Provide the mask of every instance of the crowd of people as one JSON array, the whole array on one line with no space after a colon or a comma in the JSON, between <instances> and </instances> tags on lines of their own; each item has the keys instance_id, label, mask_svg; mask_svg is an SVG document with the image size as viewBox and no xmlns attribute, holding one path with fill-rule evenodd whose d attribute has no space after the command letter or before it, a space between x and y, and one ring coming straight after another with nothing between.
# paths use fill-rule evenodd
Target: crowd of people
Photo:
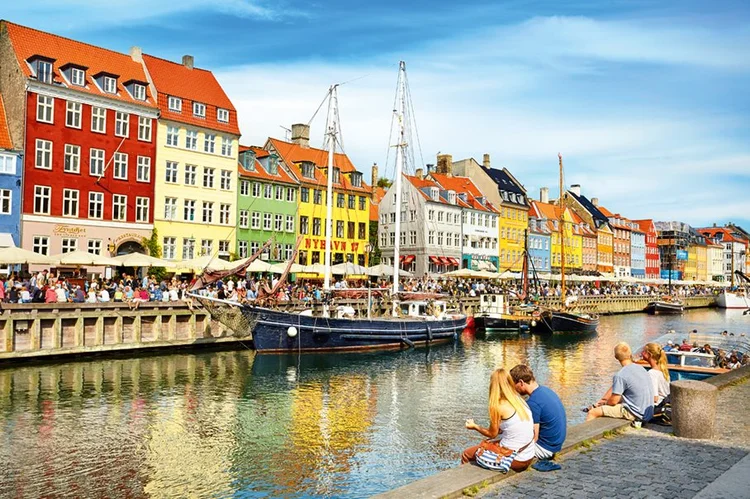
<instances>
[{"instance_id":1,"label":"crowd of people","mask_svg":"<svg viewBox=\"0 0 750 499\"><path fill-rule=\"evenodd\" d=\"M735 349L728 352L724 349L712 347L708 342L701 345L695 341L691 344L687 339L683 339L680 345L675 344L671 339L667 343L663 348L665 352L679 351L686 352L693 352L712 355L714 356L715 365L721 368L728 369L735 369L750 364L750 355ZM722 332L722 336L734 336L734 333L730 333L726 330ZM744 337L746 333L741 333L740 336ZM698 331L693 330L694 334Z\"/></svg>"}]
</instances>

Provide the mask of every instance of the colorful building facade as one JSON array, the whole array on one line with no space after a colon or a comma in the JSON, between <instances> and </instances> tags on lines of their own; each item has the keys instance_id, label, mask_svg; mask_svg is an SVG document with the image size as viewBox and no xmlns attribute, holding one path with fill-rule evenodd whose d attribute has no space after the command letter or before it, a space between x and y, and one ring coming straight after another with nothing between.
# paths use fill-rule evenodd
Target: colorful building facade
<instances>
[{"instance_id":1,"label":"colorful building facade","mask_svg":"<svg viewBox=\"0 0 750 499\"><path fill-rule=\"evenodd\" d=\"M631 250L630 254L631 270L631 276L638 278L646 278L646 234L642 232L637 224L631 222Z\"/></svg>"},{"instance_id":2,"label":"colorful building facade","mask_svg":"<svg viewBox=\"0 0 750 499\"><path fill-rule=\"evenodd\" d=\"M21 246L21 181L23 168L22 157L22 145L14 146L11 140L7 125L3 100L0 94L0 248L12 246Z\"/></svg>"},{"instance_id":3,"label":"colorful building facade","mask_svg":"<svg viewBox=\"0 0 750 499\"><path fill-rule=\"evenodd\" d=\"M532 271L547 273L551 272L551 243L552 223L546 219L536 217L532 206L529 210L529 222L527 252L531 261L529 270Z\"/></svg>"},{"instance_id":4,"label":"colorful building facade","mask_svg":"<svg viewBox=\"0 0 750 499\"><path fill-rule=\"evenodd\" d=\"M160 115L158 125L155 176L155 227L162 243L162 252L165 259L189 259L204 255L218 256L228 259L236 243L237 162L240 133L235 108L211 72L195 67L192 56L184 56L181 64L148 55L141 55L142 63L148 74L152 89L158 92L158 104Z\"/></svg>"},{"instance_id":5,"label":"colorful building facade","mask_svg":"<svg viewBox=\"0 0 750 499\"><path fill-rule=\"evenodd\" d=\"M259 148L241 146L238 170L237 211L237 246L234 250L239 258L245 258L254 254L268 241L272 241L267 252L260 255L264 261L277 262L287 261L292 258L296 242L299 183L293 175L279 160L278 156Z\"/></svg>"},{"instance_id":6,"label":"colorful building facade","mask_svg":"<svg viewBox=\"0 0 750 499\"><path fill-rule=\"evenodd\" d=\"M572 212L566 207L562 209L555 205L538 201L531 201L530 216L538 220L545 220L551 223L551 240L550 253L551 271L560 273L562 262L562 253L561 249L564 249L565 258L565 265L566 273L580 273L582 269L582 258L583 248L580 227L575 223ZM560 224L562 224L563 234L561 239ZM564 239L564 248L560 245Z\"/></svg>"},{"instance_id":7,"label":"colorful building facade","mask_svg":"<svg viewBox=\"0 0 750 499\"><path fill-rule=\"evenodd\" d=\"M633 224L619 214L614 214L602 206L597 205L597 208L602 214L608 217L609 224L613 234L613 265L615 277L629 277L631 274L631 236Z\"/></svg>"}]
</instances>

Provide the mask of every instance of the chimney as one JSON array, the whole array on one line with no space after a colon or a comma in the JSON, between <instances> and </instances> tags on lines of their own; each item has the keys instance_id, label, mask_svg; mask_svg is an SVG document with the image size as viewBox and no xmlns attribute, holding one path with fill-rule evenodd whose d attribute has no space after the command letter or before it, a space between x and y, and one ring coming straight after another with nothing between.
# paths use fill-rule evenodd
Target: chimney
<instances>
[{"instance_id":1,"label":"chimney","mask_svg":"<svg viewBox=\"0 0 750 499\"><path fill-rule=\"evenodd\" d=\"M416 177L420 179L424 178L424 173L422 168L417 168L415 173Z\"/></svg>"},{"instance_id":2,"label":"chimney","mask_svg":"<svg viewBox=\"0 0 750 499\"><path fill-rule=\"evenodd\" d=\"M131 58L134 62L139 62L139 63L143 62L142 54L142 50L141 47L136 46L132 46L129 51L129 54Z\"/></svg>"},{"instance_id":3,"label":"chimney","mask_svg":"<svg viewBox=\"0 0 750 499\"><path fill-rule=\"evenodd\" d=\"M591 202L596 208L599 204L599 202L598 198L594 197L596 198L591 198Z\"/></svg>"},{"instance_id":4,"label":"chimney","mask_svg":"<svg viewBox=\"0 0 750 499\"><path fill-rule=\"evenodd\" d=\"M183 55L182 60L182 64L189 69L193 69L194 67L194 57L191 55Z\"/></svg>"},{"instance_id":5,"label":"chimney","mask_svg":"<svg viewBox=\"0 0 750 499\"><path fill-rule=\"evenodd\" d=\"M437 164L436 173L441 174L452 175L452 155L448 154L441 154L437 156Z\"/></svg>"},{"instance_id":6,"label":"chimney","mask_svg":"<svg viewBox=\"0 0 750 499\"><path fill-rule=\"evenodd\" d=\"M570 187L570 191L577 196L580 196L581 194L581 188L580 184L572 184Z\"/></svg>"},{"instance_id":7,"label":"chimney","mask_svg":"<svg viewBox=\"0 0 750 499\"><path fill-rule=\"evenodd\" d=\"M542 187L540 190L540 202L545 203L549 203L549 188L547 187Z\"/></svg>"},{"instance_id":8,"label":"chimney","mask_svg":"<svg viewBox=\"0 0 750 499\"><path fill-rule=\"evenodd\" d=\"M374 188L376 187L379 179L378 178L379 171L377 163L373 163L372 167L371 168L371 187Z\"/></svg>"},{"instance_id":9,"label":"chimney","mask_svg":"<svg viewBox=\"0 0 750 499\"><path fill-rule=\"evenodd\" d=\"M485 153L483 156L483 167L487 169L491 169L490 154L486 153Z\"/></svg>"},{"instance_id":10,"label":"chimney","mask_svg":"<svg viewBox=\"0 0 750 499\"><path fill-rule=\"evenodd\" d=\"M717 226L717 224L715 223L713 223L713 227L716 228Z\"/></svg>"},{"instance_id":11,"label":"chimney","mask_svg":"<svg viewBox=\"0 0 750 499\"><path fill-rule=\"evenodd\" d=\"M293 143L298 145L304 148L309 148L309 141L310 129L309 125L305 124L293 124L291 128L291 139Z\"/></svg>"}]
</instances>

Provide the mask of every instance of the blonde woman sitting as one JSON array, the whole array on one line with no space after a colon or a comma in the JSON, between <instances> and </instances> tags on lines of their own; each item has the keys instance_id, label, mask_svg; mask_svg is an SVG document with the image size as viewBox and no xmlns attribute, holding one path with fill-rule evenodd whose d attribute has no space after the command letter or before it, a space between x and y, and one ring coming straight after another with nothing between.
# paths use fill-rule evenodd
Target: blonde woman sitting
<instances>
[{"instance_id":1,"label":"blonde woman sitting","mask_svg":"<svg viewBox=\"0 0 750 499\"><path fill-rule=\"evenodd\" d=\"M644 348L642 354L643 359L649 364L651 368L648 373L651 380L654 392L654 405L658 406L664 399L670 395L670 376L667 364L667 357L661 346L656 343L647 343Z\"/></svg>"},{"instance_id":2,"label":"blonde woman sitting","mask_svg":"<svg viewBox=\"0 0 750 499\"><path fill-rule=\"evenodd\" d=\"M518 472L527 469L534 457L534 446L530 445L534 438L534 429L531 411L526 403L515 390L513 381L508 371L501 368L493 372L490 379L488 408L490 424L488 428L484 428L476 424L473 419L468 419L465 424L467 429L475 430L490 440L495 439L499 436L499 444L504 448L513 451L521 450L511 465L511 469ZM481 448L481 444L463 450L461 464L476 460L476 453Z\"/></svg>"}]
</instances>

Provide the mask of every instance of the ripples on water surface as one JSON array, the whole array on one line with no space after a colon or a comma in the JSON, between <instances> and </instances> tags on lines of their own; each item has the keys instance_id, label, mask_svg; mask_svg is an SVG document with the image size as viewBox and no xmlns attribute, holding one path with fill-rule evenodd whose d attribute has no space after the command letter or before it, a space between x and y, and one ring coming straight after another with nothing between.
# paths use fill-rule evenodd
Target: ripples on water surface
<instances>
[{"instance_id":1,"label":"ripples on water surface","mask_svg":"<svg viewBox=\"0 0 750 499\"><path fill-rule=\"evenodd\" d=\"M462 428L467 416L487 423L487 385L490 372L497 367L528 363L541 381L559 393L567 409L570 424L584 420L579 408L602 395L618 366L611 355L613 345L622 339L637 347L669 330L750 332L750 318L733 311L700 310L677 317L653 317L640 314L604 317L598 335L582 339L528 336L474 340L466 335L457 344L413 351L369 354L295 356L256 356L249 350L188 355L175 355L23 367L0 370L0 463L0 495L21 497L68 496L327 497L367 497L458 464L459 451L478 440L478 434Z\"/></svg>"}]
</instances>

